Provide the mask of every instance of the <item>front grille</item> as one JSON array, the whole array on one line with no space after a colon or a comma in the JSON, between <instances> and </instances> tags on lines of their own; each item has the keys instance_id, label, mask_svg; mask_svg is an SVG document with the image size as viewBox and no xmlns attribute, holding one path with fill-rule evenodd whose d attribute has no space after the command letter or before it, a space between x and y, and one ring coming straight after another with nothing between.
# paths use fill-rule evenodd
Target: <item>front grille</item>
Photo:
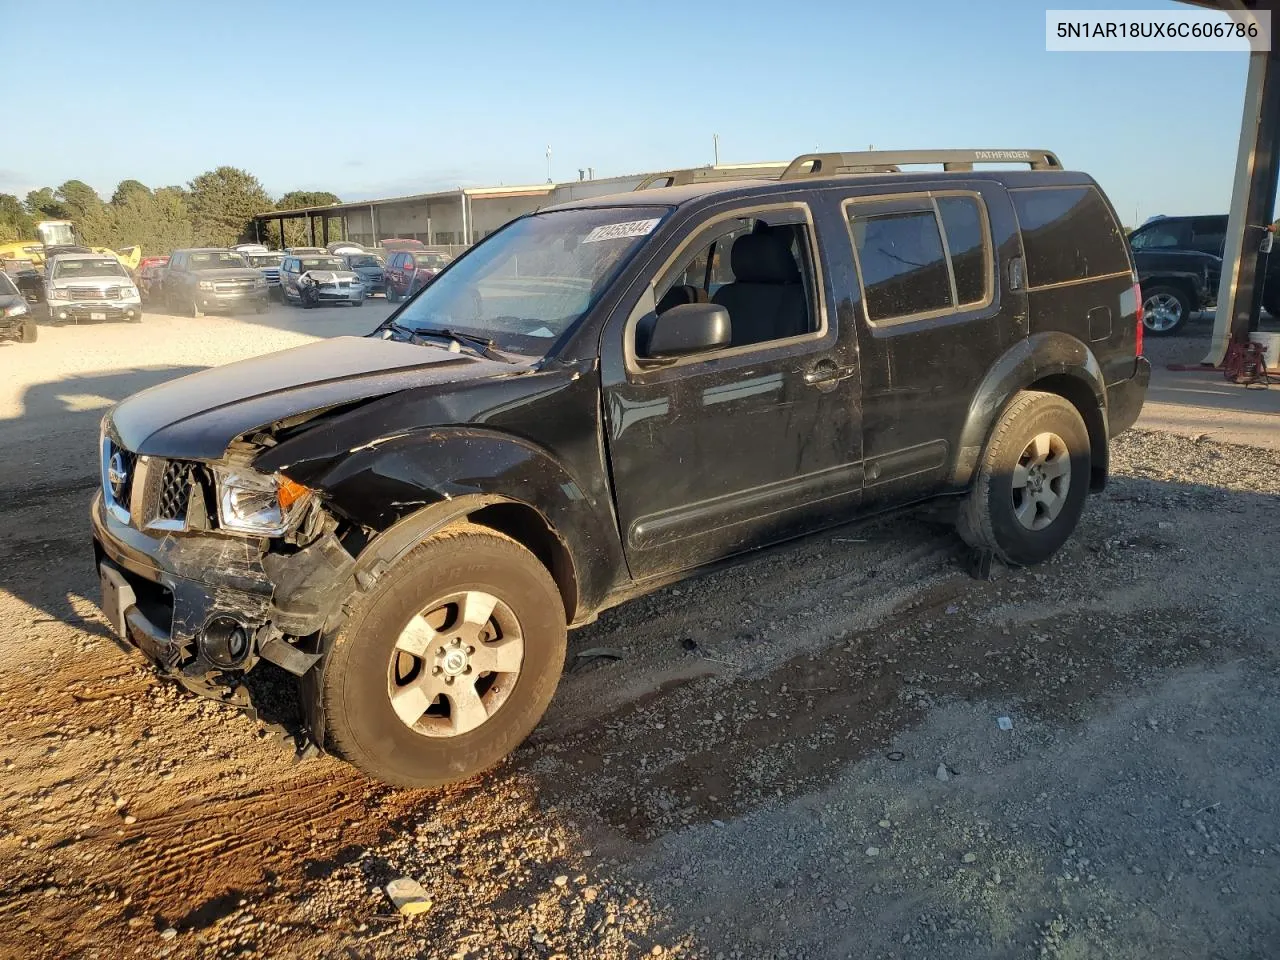
<instances>
[{"instance_id":1,"label":"front grille","mask_svg":"<svg viewBox=\"0 0 1280 960\"><path fill-rule=\"evenodd\" d=\"M253 279L236 279L234 280L225 280L215 281L214 288L216 292L238 292L254 288L255 282Z\"/></svg>"},{"instance_id":2,"label":"front grille","mask_svg":"<svg viewBox=\"0 0 1280 960\"><path fill-rule=\"evenodd\" d=\"M162 476L157 497L155 512L155 520L186 521L193 479L193 464L183 461L168 461Z\"/></svg>"},{"instance_id":3,"label":"front grille","mask_svg":"<svg viewBox=\"0 0 1280 960\"><path fill-rule=\"evenodd\" d=\"M115 300L120 298L120 286L113 286L104 288L90 287L76 287L72 286L68 290L71 300Z\"/></svg>"}]
</instances>

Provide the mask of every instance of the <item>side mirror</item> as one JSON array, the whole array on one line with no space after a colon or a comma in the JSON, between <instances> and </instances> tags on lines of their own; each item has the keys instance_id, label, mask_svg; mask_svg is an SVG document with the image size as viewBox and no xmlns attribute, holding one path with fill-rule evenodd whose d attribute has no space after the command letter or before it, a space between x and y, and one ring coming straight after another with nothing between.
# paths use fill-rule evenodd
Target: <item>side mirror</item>
<instances>
[{"instance_id":1,"label":"side mirror","mask_svg":"<svg viewBox=\"0 0 1280 960\"><path fill-rule=\"evenodd\" d=\"M729 346L733 337L729 312L722 306L710 303L679 304L657 316L649 340L646 356L656 359L673 359Z\"/></svg>"}]
</instances>

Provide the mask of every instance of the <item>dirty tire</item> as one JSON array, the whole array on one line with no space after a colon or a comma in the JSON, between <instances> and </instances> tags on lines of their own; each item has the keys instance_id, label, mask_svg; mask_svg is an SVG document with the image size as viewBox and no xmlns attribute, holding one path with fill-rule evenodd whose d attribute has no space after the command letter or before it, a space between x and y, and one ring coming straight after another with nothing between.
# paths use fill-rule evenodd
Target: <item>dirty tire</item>
<instances>
[{"instance_id":1,"label":"dirty tire","mask_svg":"<svg viewBox=\"0 0 1280 960\"><path fill-rule=\"evenodd\" d=\"M133 323L143 323L143 316L140 312L132 317L128 318L128 322Z\"/></svg>"},{"instance_id":2,"label":"dirty tire","mask_svg":"<svg viewBox=\"0 0 1280 960\"><path fill-rule=\"evenodd\" d=\"M33 321L27 321L22 324L20 339L22 343L31 343L36 342L38 333L37 324Z\"/></svg>"},{"instance_id":3,"label":"dirty tire","mask_svg":"<svg viewBox=\"0 0 1280 960\"><path fill-rule=\"evenodd\" d=\"M188 315L192 318L200 318L204 315L195 296L193 295L190 300L188 307Z\"/></svg>"},{"instance_id":4,"label":"dirty tire","mask_svg":"<svg viewBox=\"0 0 1280 960\"><path fill-rule=\"evenodd\" d=\"M562 673L567 640L566 619L558 587L544 566L524 546L501 534L477 525L459 524L427 540L389 571L369 593L355 600L326 663L322 692L326 721L326 741L333 750L369 776L397 786L436 787L470 778L501 761L529 735L546 711ZM516 615L524 638L524 659L511 693L490 718L471 731L447 737L426 736L408 727L393 710L388 693L388 666L404 625L436 598L461 590L482 590L496 597Z\"/></svg>"},{"instance_id":5,"label":"dirty tire","mask_svg":"<svg viewBox=\"0 0 1280 960\"><path fill-rule=\"evenodd\" d=\"M1091 479L1090 443L1087 429L1077 409L1059 395L1035 391L1020 391L1004 409L991 433L973 485L957 516L957 529L963 539L974 548L988 549L1011 566L1041 563L1055 553L1071 535L1081 515ZM1069 458L1069 486L1063 507L1049 525L1039 530L1028 529L1018 520L1014 506L1013 471L1029 442L1044 432L1055 434L1065 442Z\"/></svg>"}]
</instances>

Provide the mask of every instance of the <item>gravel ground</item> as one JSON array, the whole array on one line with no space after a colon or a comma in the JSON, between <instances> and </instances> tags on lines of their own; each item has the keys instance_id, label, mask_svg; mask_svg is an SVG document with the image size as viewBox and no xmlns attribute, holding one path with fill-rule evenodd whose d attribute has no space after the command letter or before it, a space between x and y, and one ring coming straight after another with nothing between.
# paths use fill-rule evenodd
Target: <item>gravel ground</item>
<instances>
[{"instance_id":1,"label":"gravel ground","mask_svg":"<svg viewBox=\"0 0 1280 960\"><path fill-rule=\"evenodd\" d=\"M437 793L372 785L331 757L298 763L257 724L174 690L113 644L99 615L84 512L93 487L92 449L101 404L146 380L331 333L358 318L349 312L322 320L272 313L267 322L153 320L138 328L45 331L0 386L0 617L9 626L0 653L0 955L44 957L606 958L1275 957L1280 935L1280 802L1274 790L1280 711L1270 534L1280 520L1280 453L1134 431L1114 444L1112 486L1091 501L1078 533L1050 564L980 582L966 575L955 536L923 518L882 519L775 548L611 611L571 637L571 654L606 647L621 657L577 660L539 731L503 766L477 781ZM420 880L434 904L416 919L398 917L380 888L399 874ZM141 344L158 365L137 367ZM0 348L0 370L18 353Z\"/></svg>"}]
</instances>

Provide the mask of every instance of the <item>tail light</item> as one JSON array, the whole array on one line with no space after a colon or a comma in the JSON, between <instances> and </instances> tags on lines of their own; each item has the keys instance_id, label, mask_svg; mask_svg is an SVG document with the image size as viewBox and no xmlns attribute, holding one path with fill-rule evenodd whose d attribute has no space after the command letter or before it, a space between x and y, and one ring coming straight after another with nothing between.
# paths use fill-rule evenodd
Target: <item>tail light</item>
<instances>
[{"instance_id":1,"label":"tail light","mask_svg":"<svg viewBox=\"0 0 1280 960\"><path fill-rule=\"evenodd\" d=\"M1144 311L1142 294L1139 282L1135 279L1133 287L1136 305L1136 337L1135 356L1143 356L1144 348Z\"/></svg>"}]
</instances>

